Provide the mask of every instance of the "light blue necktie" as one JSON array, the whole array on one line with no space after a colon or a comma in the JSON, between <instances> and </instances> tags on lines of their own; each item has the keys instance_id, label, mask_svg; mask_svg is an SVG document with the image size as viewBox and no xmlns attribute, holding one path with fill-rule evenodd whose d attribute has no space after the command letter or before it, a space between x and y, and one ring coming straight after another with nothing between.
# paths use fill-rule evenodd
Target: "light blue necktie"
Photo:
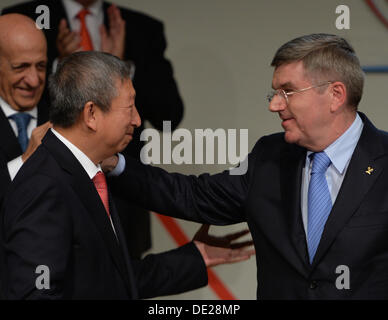
<instances>
[{"instance_id":1,"label":"light blue necktie","mask_svg":"<svg viewBox=\"0 0 388 320\"><path fill-rule=\"evenodd\" d=\"M307 231L308 237L307 241L310 260L311 264L319 244L324 227L332 207L331 197L325 175L325 173L331 162L328 156L323 152L321 152L312 154L312 161L313 161L309 186L308 193L308 226Z\"/></svg>"},{"instance_id":2,"label":"light blue necktie","mask_svg":"<svg viewBox=\"0 0 388 320\"><path fill-rule=\"evenodd\" d=\"M21 147L23 153L24 153L28 145L28 141L29 141L27 133L27 128L30 121L32 117L30 114L22 112L18 112L8 117L15 121L17 126L18 132L18 140Z\"/></svg>"}]
</instances>

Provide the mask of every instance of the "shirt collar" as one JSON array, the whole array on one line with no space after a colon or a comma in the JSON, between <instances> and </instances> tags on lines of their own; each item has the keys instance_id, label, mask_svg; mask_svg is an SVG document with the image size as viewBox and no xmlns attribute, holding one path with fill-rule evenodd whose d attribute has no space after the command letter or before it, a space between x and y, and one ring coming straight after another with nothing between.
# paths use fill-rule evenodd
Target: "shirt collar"
<instances>
[{"instance_id":1,"label":"shirt collar","mask_svg":"<svg viewBox=\"0 0 388 320\"><path fill-rule=\"evenodd\" d=\"M330 158L331 162L337 171L342 175L352 155L357 144L363 129L363 123L359 115L356 113L356 117L351 126L336 140L324 150L327 156ZM307 153L307 157L314 152L308 151Z\"/></svg>"},{"instance_id":2,"label":"shirt collar","mask_svg":"<svg viewBox=\"0 0 388 320\"><path fill-rule=\"evenodd\" d=\"M96 165L88 158L89 157L67 139L57 132L55 129L51 128L51 130L61 142L63 142L69 150L70 150L80 163L90 178L91 179L93 179L96 174L100 171L102 172L100 164Z\"/></svg>"},{"instance_id":3,"label":"shirt collar","mask_svg":"<svg viewBox=\"0 0 388 320\"><path fill-rule=\"evenodd\" d=\"M0 105L2 110L7 118L19 112L11 107L5 100L0 97ZM36 105L34 108L28 111L23 111L26 113L30 114L32 118L37 119L37 117L38 111Z\"/></svg>"},{"instance_id":4,"label":"shirt collar","mask_svg":"<svg viewBox=\"0 0 388 320\"><path fill-rule=\"evenodd\" d=\"M83 6L79 3L74 0L62 0L63 5L67 14L69 19L75 19L77 15L83 8ZM87 8L90 12L92 15L97 17L98 15L103 13L103 5L102 7L103 2L102 0L98 0L95 2Z\"/></svg>"}]
</instances>

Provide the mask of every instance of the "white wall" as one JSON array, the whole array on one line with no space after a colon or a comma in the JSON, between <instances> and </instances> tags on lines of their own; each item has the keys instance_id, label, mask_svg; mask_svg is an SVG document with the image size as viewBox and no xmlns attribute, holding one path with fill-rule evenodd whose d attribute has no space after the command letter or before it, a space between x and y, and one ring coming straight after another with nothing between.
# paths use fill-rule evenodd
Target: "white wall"
<instances>
[{"instance_id":1,"label":"white wall","mask_svg":"<svg viewBox=\"0 0 388 320\"><path fill-rule=\"evenodd\" d=\"M348 39L354 46L363 64L388 64L388 30L377 20L363 0L348 0L344 1L328 0L324 1L310 0L274 0L270 1L250 0L235 1L231 0L133 0L129 1L117 0L117 4L144 12L159 18L165 23L165 29L169 45L167 55L173 62L176 79L185 102L186 112L181 127L190 129L199 128L248 128L250 149L259 136L282 130L277 115L268 112L265 97L271 86L272 71L269 64L277 48L285 42L300 35L317 32L335 33ZM379 75L367 75L364 95L360 107L378 127L388 130L388 113L386 93L388 88L388 73ZM222 266L214 269L239 299L255 299L256 281L256 266L253 258L251 261L231 266ZM157 220L153 220L154 252L174 247L173 243ZM335 9L340 3L350 6L350 30L339 31L335 27L336 14ZM215 171L228 166L198 166L173 167L167 169L196 174L205 171ZM188 299L215 299L214 294L208 288L171 298ZM182 221L182 226L191 237L194 233L198 225ZM217 233L240 229L241 225L236 227L224 228L215 228ZM3 6L22 1L1 0Z\"/></svg>"}]
</instances>

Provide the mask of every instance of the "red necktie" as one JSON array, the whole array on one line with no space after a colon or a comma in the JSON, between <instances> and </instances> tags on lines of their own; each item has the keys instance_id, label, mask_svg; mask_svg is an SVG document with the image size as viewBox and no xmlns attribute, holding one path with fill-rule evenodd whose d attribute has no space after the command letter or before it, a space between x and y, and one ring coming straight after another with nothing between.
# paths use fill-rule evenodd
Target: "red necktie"
<instances>
[{"instance_id":1,"label":"red necktie","mask_svg":"<svg viewBox=\"0 0 388 320\"><path fill-rule=\"evenodd\" d=\"M90 35L87 28L85 19L86 15L90 13L87 9L83 8L77 15L80 21L81 25L80 33L81 39L81 46L84 51L91 51L93 50L93 46Z\"/></svg>"},{"instance_id":2,"label":"red necktie","mask_svg":"<svg viewBox=\"0 0 388 320\"><path fill-rule=\"evenodd\" d=\"M108 193L107 184L105 176L103 172L99 171L92 180L95 186L108 215L109 216L110 216L109 207Z\"/></svg>"}]
</instances>

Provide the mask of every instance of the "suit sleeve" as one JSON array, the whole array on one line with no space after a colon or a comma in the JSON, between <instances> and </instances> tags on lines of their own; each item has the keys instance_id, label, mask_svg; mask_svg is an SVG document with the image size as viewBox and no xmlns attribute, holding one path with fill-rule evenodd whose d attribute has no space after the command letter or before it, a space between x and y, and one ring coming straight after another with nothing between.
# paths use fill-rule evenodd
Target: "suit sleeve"
<instances>
[{"instance_id":1,"label":"suit sleeve","mask_svg":"<svg viewBox=\"0 0 388 320\"><path fill-rule=\"evenodd\" d=\"M113 177L111 186L116 189L116 192L141 206L165 215L197 222L218 225L232 224L246 221L244 209L247 196L250 188L255 166L260 152L261 139L247 158L240 164L240 168L246 167L247 171L243 174L232 174L228 171L213 175L203 174L197 177L192 175L188 176L176 173L169 173L162 169L143 164L133 158L127 157L125 171L118 177Z\"/></svg>"},{"instance_id":2,"label":"suit sleeve","mask_svg":"<svg viewBox=\"0 0 388 320\"><path fill-rule=\"evenodd\" d=\"M199 288L206 285L208 281L206 267L200 253L192 242L176 249L161 253L147 255L143 260L133 260L132 264L134 269L140 299L149 298L180 293Z\"/></svg>"},{"instance_id":3,"label":"suit sleeve","mask_svg":"<svg viewBox=\"0 0 388 320\"><path fill-rule=\"evenodd\" d=\"M62 299L64 294L64 286L63 281L67 263L70 255L71 241L70 237L72 233L70 220L67 214L61 191L57 182L45 176L36 176L32 179L28 179L16 185L6 200L2 213L1 234L3 246L2 251L4 263L2 273L2 286L3 296L7 299ZM49 271L48 278L37 278L43 275L42 271L37 270L37 266L47 266ZM49 284L49 288L39 289L35 283ZM34 190L33 195L30 190Z\"/></svg>"}]
</instances>

